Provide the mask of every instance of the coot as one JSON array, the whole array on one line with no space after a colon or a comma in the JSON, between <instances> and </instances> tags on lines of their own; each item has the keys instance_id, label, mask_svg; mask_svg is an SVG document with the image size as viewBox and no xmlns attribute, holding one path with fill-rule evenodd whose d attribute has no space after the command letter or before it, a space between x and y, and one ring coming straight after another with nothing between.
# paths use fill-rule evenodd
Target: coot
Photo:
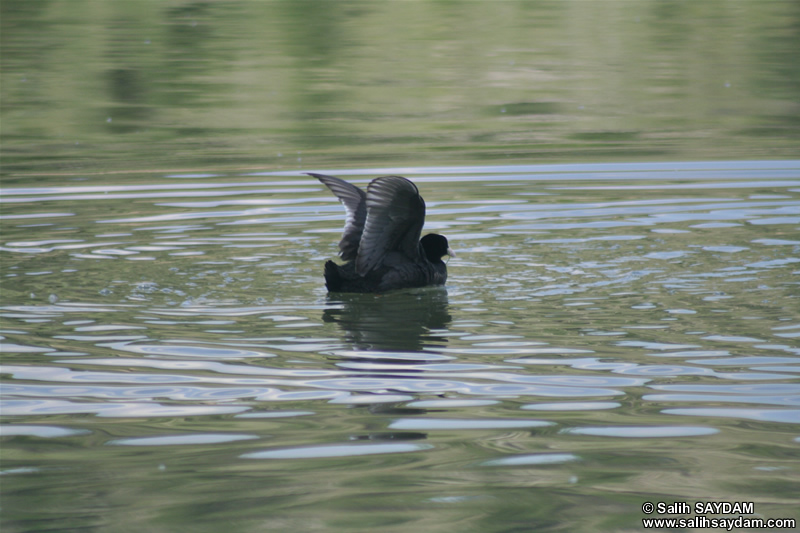
<instances>
[{"instance_id":1,"label":"coot","mask_svg":"<svg viewBox=\"0 0 800 533\"><path fill-rule=\"evenodd\" d=\"M444 235L429 234L420 239L425 215L425 203L414 184L402 176L387 176L374 179L365 191L339 178L322 174L308 173L323 183L339 198L346 210L346 221L343 235L339 245L341 258L347 262L341 265L329 260L325 264L324 273L327 289L331 292L375 293L404 288L444 285L447 278L446 264L441 260L444 255L455 256Z\"/></svg>"}]
</instances>

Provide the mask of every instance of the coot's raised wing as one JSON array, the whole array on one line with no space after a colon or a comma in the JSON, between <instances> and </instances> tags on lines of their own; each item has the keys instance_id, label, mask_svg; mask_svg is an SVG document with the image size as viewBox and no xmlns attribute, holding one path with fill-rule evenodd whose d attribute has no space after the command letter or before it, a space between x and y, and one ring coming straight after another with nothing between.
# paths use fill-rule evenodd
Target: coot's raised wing
<instances>
[{"instance_id":1,"label":"coot's raised wing","mask_svg":"<svg viewBox=\"0 0 800 533\"><path fill-rule=\"evenodd\" d=\"M340 255L346 262L357 257L367 215L366 193L361 189L337 177L320 174L308 173L327 186L341 202L344 206L346 211L346 220L342 238L339 244Z\"/></svg>"},{"instance_id":2,"label":"coot's raised wing","mask_svg":"<svg viewBox=\"0 0 800 533\"><path fill-rule=\"evenodd\" d=\"M419 256L419 241L425 215L425 204L417 188L411 181L399 176L379 177L372 181L367 188L366 199L367 216L356 260L356 272L363 276L377 266L389 251L398 251L404 253L410 260L417 260Z\"/></svg>"}]
</instances>

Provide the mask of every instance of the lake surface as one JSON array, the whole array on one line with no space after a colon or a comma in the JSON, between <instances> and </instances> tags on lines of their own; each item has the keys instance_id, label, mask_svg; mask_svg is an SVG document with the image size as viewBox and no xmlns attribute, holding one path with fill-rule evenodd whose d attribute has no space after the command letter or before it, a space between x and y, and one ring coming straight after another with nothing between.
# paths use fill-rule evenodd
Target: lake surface
<instances>
[{"instance_id":1,"label":"lake surface","mask_svg":"<svg viewBox=\"0 0 800 533\"><path fill-rule=\"evenodd\" d=\"M190 527L209 532L234 522L238 531L341 529L451 531L454 522L473 532L525 529L637 529L645 501L752 501L763 518L797 517L800 425L800 161L755 162L565 165L343 170L325 169L364 184L370 176L401 171L416 181L428 203L427 229L446 233L459 257L450 261L448 286L375 295L327 295L321 277L323 261L335 255L344 210L319 182L295 172L149 176L146 185L79 185L9 188L3 194L3 461L4 515L10 530L148 530Z\"/></svg>"},{"instance_id":2,"label":"lake surface","mask_svg":"<svg viewBox=\"0 0 800 533\"><path fill-rule=\"evenodd\" d=\"M129 2L4 0L0 6L2 117L0 220L0 524L3 533L55 531L142 532L384 531L388 532L642 531L644 518L693 517L695 513L645 514L646 502L749 502L754 509L707 516L800 520L800 66L797 2ZM322 277L323 263L336 255L345 211L326 188L303 172L325 172L364 185L378 175L401 174L415 181L427 202L426 231L446 234L455 250L447 286L374 295L328 295Z\"/></svg>"}]
</instances>

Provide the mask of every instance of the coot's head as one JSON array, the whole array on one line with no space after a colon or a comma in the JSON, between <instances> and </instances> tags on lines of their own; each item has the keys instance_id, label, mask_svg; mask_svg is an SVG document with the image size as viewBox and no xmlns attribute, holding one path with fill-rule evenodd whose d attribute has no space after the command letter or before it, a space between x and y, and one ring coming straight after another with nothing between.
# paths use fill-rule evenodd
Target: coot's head
<instances>
[{"instance_id":1,"label":"coot's head","mask_svg":"<svg viewBox=\"0 0 800 533\"><path fill-rule=\"evenodd\" d=\"M449 246L447 238L442 235L432 233L424 236L420 241L426 256L429 261L432 262L440 261L443 256L455 257L455 253Z\"/></svg>"}]
</instances>

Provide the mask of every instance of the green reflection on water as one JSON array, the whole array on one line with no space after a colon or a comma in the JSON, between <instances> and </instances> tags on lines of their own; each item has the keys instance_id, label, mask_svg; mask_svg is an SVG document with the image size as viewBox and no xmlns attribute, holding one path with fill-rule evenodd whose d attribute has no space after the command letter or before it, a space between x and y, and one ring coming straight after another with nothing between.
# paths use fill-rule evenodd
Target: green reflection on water
<instances>
[{"instance_id":1,"label":"green reflection on water","mask_svg":"<svg viewBox=\"0 0 800 533\"><path fill-rule=\"evenodd\" d=\"M646 159L730 159L794 157L798 153L800 66L796 59L800 10L795 2L526 2L241 2L191 3L4 0L2 7L2 153L4 173L207 168L293 168L303 166L391 164L472 164L486 162Z\"/></svg>"}]
</instances>

